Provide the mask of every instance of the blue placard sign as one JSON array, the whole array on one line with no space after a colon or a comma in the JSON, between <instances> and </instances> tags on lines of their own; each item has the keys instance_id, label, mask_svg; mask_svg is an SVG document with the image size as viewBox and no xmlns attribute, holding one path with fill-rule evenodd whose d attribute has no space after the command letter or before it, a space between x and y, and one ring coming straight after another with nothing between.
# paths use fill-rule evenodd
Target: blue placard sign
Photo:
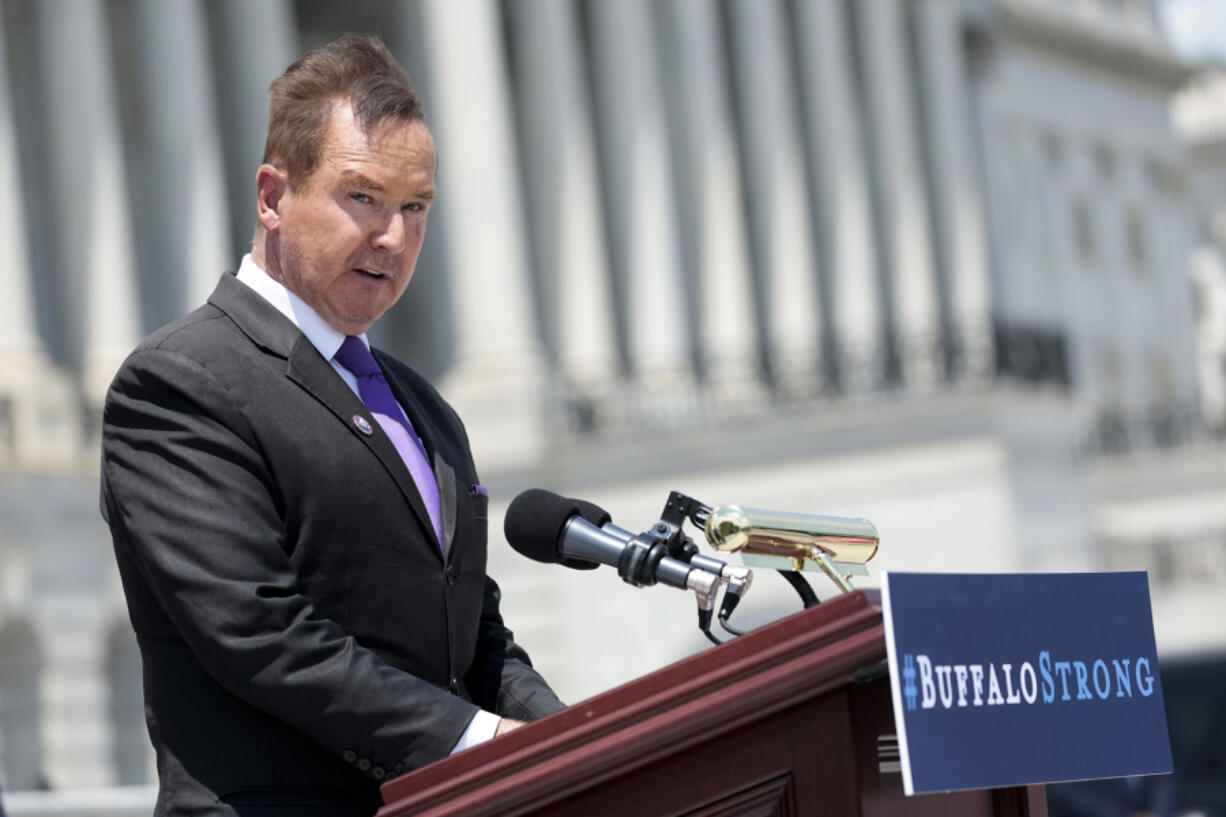
<instances>
[{"instance_id":1,"label":"blue placard sign","mask_svg":"<svg viewBox=\"0 0 1226 817\"><path fill-rule=\"evenodd\" d=\"M1172 761L1159 675L1146 574L1140 573L976 575L889 573L883 574L881 586L896 727L906 794L1172 772Z\"/></svg>"}]
</instances>

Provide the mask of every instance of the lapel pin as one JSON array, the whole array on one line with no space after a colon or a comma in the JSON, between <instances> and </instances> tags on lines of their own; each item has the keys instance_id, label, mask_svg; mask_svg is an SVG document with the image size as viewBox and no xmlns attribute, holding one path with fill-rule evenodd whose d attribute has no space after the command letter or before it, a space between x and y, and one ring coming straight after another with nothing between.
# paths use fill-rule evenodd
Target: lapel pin
<instances>
[{"instance_id":1,"label":"lapel pin","mask_svg":"<svg viewBox=\"0 0 1226 817\"><path fill-rule=\"evenodd\" d=\"M353 423L361 433L368 436L373 434L373 428L369 421L360 414L356 414L352 418Z\"/></svg>"}]
</instances>

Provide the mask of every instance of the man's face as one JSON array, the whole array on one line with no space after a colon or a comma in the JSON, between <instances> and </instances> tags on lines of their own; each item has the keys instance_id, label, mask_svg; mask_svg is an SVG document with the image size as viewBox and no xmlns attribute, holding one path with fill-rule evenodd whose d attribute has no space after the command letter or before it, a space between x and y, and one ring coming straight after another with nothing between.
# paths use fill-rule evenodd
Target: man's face
<instances>
[{"instance_id":1,"label":"man's face","mask_svg":"<svg viewBox=\"0 0 1226 817\"><path fill-rule=\"evenodd\" d=\"M283 170L265 165L258 176L262 223L269 235L264 254L266 272L304 300L333 327L349 336L362 333L401 297L411 279L424 238L429 207L433 201L436 155L432 137L424 122L386 122L373 128L368 136L357 127L348 103L335 106L318 168L295 192L289 189Z\"/></svg>"}]
</instances>

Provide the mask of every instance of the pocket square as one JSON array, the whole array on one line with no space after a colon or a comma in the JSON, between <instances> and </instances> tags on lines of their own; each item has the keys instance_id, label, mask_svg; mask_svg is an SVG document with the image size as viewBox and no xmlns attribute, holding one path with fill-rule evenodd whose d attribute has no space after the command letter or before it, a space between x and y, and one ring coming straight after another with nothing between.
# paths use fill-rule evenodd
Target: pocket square
<instances>
[{"instance_id":1,"label":"pocket square","mask_svg":"<svg viewBox=\"0 0 1226 817\"><path fill-rule=\"evenodd\" d=\"M488 492L486 488L482 485L478 484L473 484L470 488L470 493L476 495L488 496Z\"/></svg>"}]
</instances>

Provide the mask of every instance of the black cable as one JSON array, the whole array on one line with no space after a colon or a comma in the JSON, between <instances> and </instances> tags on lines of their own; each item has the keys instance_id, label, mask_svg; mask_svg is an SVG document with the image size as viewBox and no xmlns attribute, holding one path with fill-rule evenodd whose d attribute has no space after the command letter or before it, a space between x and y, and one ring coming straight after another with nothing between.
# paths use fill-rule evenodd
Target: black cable
<instances>
[{"instance_id":1,"label":"black cable","mask_svg":"<svg viewBox=\"0 0 1226 817\"><path fill-rule=\"evenodd\" d=\"M780 570L779 572L797 591L801 598L805 608L817 605L821 602L807 581L797 572ZM739 597L729 594L726 595L718 616L718 620L722 628L734 636L742 636L747 632L731 625L728 620L739 601Z\"/></svg>"},{"instance_id":2,"label":"black cable","mask_svg":"<svg viewBox=\"0 0 1226 817\"><path fill-rule=\"evenodd\" d=\"M738 637L744 635L746 631L744 631L732 626L728 623L727 618L721 615L719 618L719 623L724 630L733 635Z\"/></svg>"},{"instance_id":3,"label":"black cable","mask_svg":"<svg viewBox=\"0 0 1226 817\"><path fill-rule=\"evenodd\" d=\"M712 633L710 628L712 615L712 610L708 609L704 609L700 606L698 610L699 628L706 637L716 645L725 643Z\"/></svg>"},{"instance_id":4,"label":"black cable","mask_svg":"<svg viewBox=\"0 0 1226 817\"><path fill-rule=\"evenodd\" d=\"M791 571L779 570L779 572L784 578L795 589L802 599L803 605L806 609L821 603L819 599L809 583L805 580L801 574Z\"/></svg>"},{"instance_id":5,"label":"black cable","mask_svg":"<svg viewBox=\"0 0 1226 817\"><path fill-rule=\"evenodd\" d=\"M728 621L732 613L740 602L740 593L726 592L718 616L718 620L722 628L734 636L742 636L744 632L731 626Z\"/></svg>"}]
</instances>

